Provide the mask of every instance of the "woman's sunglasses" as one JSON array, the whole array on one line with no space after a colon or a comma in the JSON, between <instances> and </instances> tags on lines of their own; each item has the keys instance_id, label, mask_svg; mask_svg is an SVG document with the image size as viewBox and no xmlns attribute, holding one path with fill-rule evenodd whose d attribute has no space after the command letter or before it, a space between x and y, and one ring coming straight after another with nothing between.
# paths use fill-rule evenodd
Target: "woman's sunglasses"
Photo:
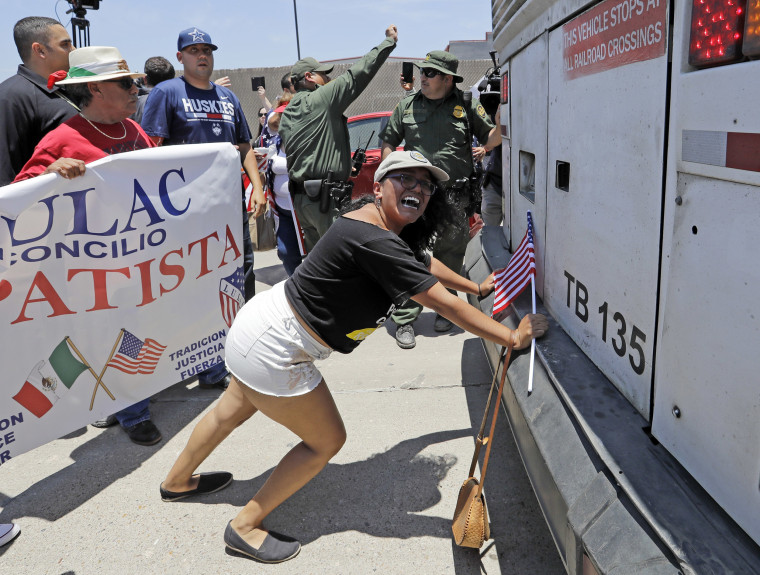
<instances>
[{"instance_id":1,"label":"woman's sunglasses","mask_svg":"<svg viewBox=\"0 0 760 575\"><path fill-rule=\"evenodd\" d=\"M135 84L134 78L126 77L121 78L112 80L106 80L105 82L118 84L120 87L126 91L129 91Z\"/></svg>"},{"instance_id":2,"label":"woman's sunglasses","mask_svg":"<svg viewBox=\"0 0 760 575\"><path fill-rule=\"evenodd\" d=\"M402 173L384 176L387 178L399 180L403 188L410 191L415 189L418 184L423 194L427 196L432 196L436 190L436 184L428 180L422 180L408 174Z\"/></svg>"}]
</instances>

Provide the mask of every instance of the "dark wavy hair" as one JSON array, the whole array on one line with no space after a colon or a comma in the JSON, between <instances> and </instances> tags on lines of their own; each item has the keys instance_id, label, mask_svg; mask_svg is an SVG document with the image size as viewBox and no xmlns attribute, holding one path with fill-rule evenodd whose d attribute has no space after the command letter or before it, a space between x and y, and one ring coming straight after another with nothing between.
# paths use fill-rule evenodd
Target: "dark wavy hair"
<instances>
[{"instance_id":1,"label":"dark wavy hair","mask_svg":"<svg viewBox=\"0 0 760 575\"><path fill-rule=\"evenodd\" d=\"M399 237L417 254L432 250L435 239L451 233L461 225L460 210L459 206L449 201L445 190L439 189L430 199L424 213L415 222L404 227ZM374 201L374 194L368 194L352 201L341 210L341 215L348 213Z\"/></svg>"}]
</instances>

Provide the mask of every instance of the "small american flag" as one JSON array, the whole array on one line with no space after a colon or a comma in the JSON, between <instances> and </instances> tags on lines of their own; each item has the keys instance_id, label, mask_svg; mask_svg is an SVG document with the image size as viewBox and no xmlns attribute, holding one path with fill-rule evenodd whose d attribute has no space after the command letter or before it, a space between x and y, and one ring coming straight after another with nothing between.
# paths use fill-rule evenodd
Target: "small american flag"
<instances>
[{"instance_id":1,"label":"small american flag","mask_svg":"<svg viewBox=\"0 0 760 575\"><path fill-rule=\"evenodd\" d=\"M245 297L243 292L244 286L244 276L243 267L241 266L231 275L220 280L219 295L222 315L227 327L231 326L236 314L245 302Z\"/></svg>"},{"instance_id":2,"label":"small american flag","mask_svg":"<svg viewBox=\"0 0 760 575\"><path fill-rule=\"evenodd\" d=\"M496 271L494 276L495 286L495 297L493 307L492 317L496 317L507 309L510 304L530 282L536 273L533 237L533 226L530 210L527 214L528 223L526 233L517 249L513 254L506 268Z\"/></svg>"},{"instance_id":3,"label":"small american flag","mask_svg":"<svg viewBox=\"0 0 760 575\"><path fill-rule=\"evenodd\" d=\"M113 367L128 374L150 374L154 372L162 353L167 347L148 337L145 341L139 339L127 330L123 330L121 343L117 352L108 364L109 367Z\"/></svg>"}]
</instances>

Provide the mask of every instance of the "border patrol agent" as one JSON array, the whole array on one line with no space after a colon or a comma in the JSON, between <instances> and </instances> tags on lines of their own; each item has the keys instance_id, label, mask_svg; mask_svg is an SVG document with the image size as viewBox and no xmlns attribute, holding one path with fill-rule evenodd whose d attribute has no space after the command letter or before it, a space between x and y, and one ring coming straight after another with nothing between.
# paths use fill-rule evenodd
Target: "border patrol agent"
<instances>
[{"instance_id":1,"label":"border patrol agent","mask_svg":"<svg viewBox=\"0 0 760 575\"><path fill-rule=\"evenodd\" d=\"M472 139L474 135L487 151L502 143L500 133L489 119L483 107L477 99L467 99L462 91L455 84L463 81L463 76L457 75L458 59L447 51L430 51L424 61L415 64L421 72L421 90L403 99L397 106L379 137L383 140L382 159L386 157L404 141L405 149L419 151L435 165L450 174L450 183L437 193L446 193L448 198L462 206L460 226L453 230L451 234L438 238L432 255L458 274L461 270L469 234L467 207L473 201L472 189L475 185L472 151ZM397 326L396 339L400 348L409 349L416 345L413 324L423 307L410 299L407 304L395 312L392 317ZM441 316L436 316L435 330L441 332L449 331L453 324Z\"/></svg>"},{"instance_id":2,"label":"border patrol agent","mask_svg":"<svg viewBox=\"0 0 760 575\"><path fill-rule=\"evenodd\" d=\"M350 144L345 110L364 90L396 46L398 29L392 24L385 31L386 38L338 78L331 80L328 75L333 69L332 65L322 64L313 58L300 59L291 69L292 82L297 91L283 113L279 131L286 151L290 186L295 214L304 235L305 249L309 252L338 216L338 203L335 198L350 197L352 183L348 182L352 165Z\"/></svg>"}]
</instances>

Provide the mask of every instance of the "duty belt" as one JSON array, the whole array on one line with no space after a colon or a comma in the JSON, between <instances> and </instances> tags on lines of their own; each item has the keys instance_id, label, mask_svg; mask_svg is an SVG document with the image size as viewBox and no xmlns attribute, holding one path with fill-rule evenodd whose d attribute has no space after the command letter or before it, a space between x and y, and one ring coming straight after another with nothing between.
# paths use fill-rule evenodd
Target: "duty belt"
<instances>
[{"instance_id":1,"label":"duty belt","mask_svg":"<svg viewBox=\"0 0 760 575\"><path fill-rule=\"evenodd\" d=\"M353 182L348 181L332 180L332 170L325 179L306 180L301 183L289 180L289 189L292 195L304 194L312 201L319 201L319 208L322 213L328 212L331 197L335 200L336 206L339 208L350 200Z\"/></svg>"}]
</instances>

